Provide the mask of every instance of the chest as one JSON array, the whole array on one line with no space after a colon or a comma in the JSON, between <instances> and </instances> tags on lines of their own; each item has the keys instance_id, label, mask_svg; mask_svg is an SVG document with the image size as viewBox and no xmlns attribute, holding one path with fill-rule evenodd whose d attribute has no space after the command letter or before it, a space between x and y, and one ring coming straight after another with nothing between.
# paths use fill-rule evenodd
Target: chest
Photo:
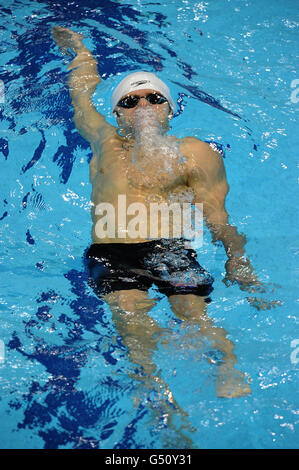
<instances>
[{"instance_id":1,"label":"chest","mask_svg":"<svg viewBox=\"0 0 299 470\"><path fill-rule=\"evenodd\" d=\"M113 181L120 185L141 190L169 191L179 185L186 184L187 180L187 167L186 163L187 159L181 151L175 152L168 149L156 149L155 151L141 150L136 151L133 144L114 142L113 145L102 149L102 156L98 171L106 181Z\"/></svg>"}]
</instances>

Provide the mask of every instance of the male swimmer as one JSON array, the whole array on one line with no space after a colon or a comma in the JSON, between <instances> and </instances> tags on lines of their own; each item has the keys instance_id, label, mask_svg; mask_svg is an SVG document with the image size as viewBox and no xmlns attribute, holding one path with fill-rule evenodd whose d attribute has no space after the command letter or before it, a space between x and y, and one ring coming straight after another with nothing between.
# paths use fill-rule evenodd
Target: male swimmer
<instances>
[{"instance_id":1,"label":"male swimmer","mask_svg":"<svg viewBox=\"0 0 299 470\"><path fill-rule=\"evenodd\" d=\"M142 368L143 373L154 376L156 368L151 358L161 331L157 323L147 314L157 302L148 296L148 289L154 284L168 299L173 311L184 325L193 324L199 326L198 339L208 338L215 349L222 352L222 359L218 361L217 396L229 398L243 396L252 393L243 373L235 368L237 360L233 351L234 345L228 338L225 330L215 326L207 314L208 297L212 290L213 278L197 261L195 252L183 237L164 237L161 231L162 219L154 238L149 235L150 227L145 226L143 232L131 237L127 225L119 223L123 216L119 207L120 195L126 197L126 206L147 208L144 219L148 220L151 203L202 203L204 221L213 235L213 242L221 241L227 253L225 284L238 283L241 289L250 292L261 286L244 249L246 240L229 221L229 217L225 207L225 200L229 189L222 157L207 144L194 137L178 138L166 135L175 107L168 86L154 74L141 71L127 75L114 90L111 100L118 127L111 126L95 108L91 98L101 80L98 73L96 60L82 42L83 36L66 28L55 26L51 32L57 44L63 51L71 49L76 55L67 68L70 72L68 82L74 113L74 122L79 132L90 144L93 154L90 164L90 180L92 184L92 217L93 221L92 242L87 254L91 283L98 296L109 304L117 328L128 348L131 361ZM103 203L117 209L107 216L106 223L117 231L108 232L99 229L103 213L96 208Z\"/></svg>"}]
</instances>

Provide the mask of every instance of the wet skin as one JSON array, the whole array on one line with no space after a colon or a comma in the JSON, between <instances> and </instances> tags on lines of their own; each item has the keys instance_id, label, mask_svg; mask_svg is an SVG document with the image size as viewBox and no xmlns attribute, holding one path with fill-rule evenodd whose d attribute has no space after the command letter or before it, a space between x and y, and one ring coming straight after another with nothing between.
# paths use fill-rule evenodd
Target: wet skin
<instances>
[{"instance_id":1,"label":"wet skin","mask_svg":"<svg viewBox=\"0 0 299 470\"><path fill-rule=\"evenodd\" d=\"M92 185L93 221L92 239L94 243L138 243L146 241L146 238L98 238L95 229L98 218L95 213L95 207L101 202L109 202L117 207L118 194L127 194L127 206L132 202L141 202L147 206L151 201L166 202L178 195L182 203L184 196L194 203L202 203L204 219L213 236L213 242L221 241L227 253L226 274L224 281L228 284L237 282L241 289L252 292L263 288L257 278L249 260L245 255L244 246L246 242L245 236L238 233L237 228L229 224L229 216L225 207L225 200L229 189L222 157L208 145L197 138L191 136L180 139L173 137L183 158L183 164L179 159L168 174L161 174L157 171L158 165L149 166L144 178L137 177L136 168L132 163L132 154L134 147L135 112L137 108L127 109L116 107L118 127L110 125L95 108L91 98L97 86L101 82L96 61L89 50L84 46L81 35L65 28L54 27L52 32L57 45L65 52L69 47L77 55L67 68L70 72L68 83L74 111L74 121L78 131L90 144L93 154L90 166L90 180ZM162 337L166 341L168 332L161 328L148 314L156 303L156 299L150 299L146 292L136 289L115 291L105 296L104 300L109 304L115 324L128 349L128 353L133 363L140 366L148 377L161 384L167 397L171 393L167 385L159 377L152 359L153 353ZM218 366L217 393L219 397L233 398L250 394L251 390L243 374L235 368L237 360L233 350L235 345L228 339L225 329L215 326L207 314L207 304L204 298L191 294L187 295L173 295L169 297L169 303L175 315L183 321L182 325L198 324L198 345L203 337L208 338L213 346L223 353L222 363ZM140 108L152 107L161 127L162 137L169 128L170 109L167 102L159 105L151 105L145 98L141 98L136 106ZM132 92L132 95L143 97L156 90L145 89ZM159 151L157 153L155 162L159 162Z\"/></svg>"}]
</instances>

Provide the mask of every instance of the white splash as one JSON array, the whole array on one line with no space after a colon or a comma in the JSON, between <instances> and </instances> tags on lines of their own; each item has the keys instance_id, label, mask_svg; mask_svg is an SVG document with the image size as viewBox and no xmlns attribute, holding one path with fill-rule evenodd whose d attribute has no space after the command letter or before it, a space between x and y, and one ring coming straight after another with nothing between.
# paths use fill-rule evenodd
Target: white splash
<instances>
[{"instance_id":1,"label":"white splash","mask_svg":"<svg viewBox=\"0 0 299 470\"><path fill-rule=\"evenodd\" d=\"M145 108L137 107L134 115L135 121L134 131L135 143L132 155L132 161L140 170L147 171L147 169L155 167L161 171L170 173L174 171L174 167L184 162L183 157L180 152L177 139L174 137L162 135L162 127L153 108L149 106Z\"/></svg>"}]
</instances>

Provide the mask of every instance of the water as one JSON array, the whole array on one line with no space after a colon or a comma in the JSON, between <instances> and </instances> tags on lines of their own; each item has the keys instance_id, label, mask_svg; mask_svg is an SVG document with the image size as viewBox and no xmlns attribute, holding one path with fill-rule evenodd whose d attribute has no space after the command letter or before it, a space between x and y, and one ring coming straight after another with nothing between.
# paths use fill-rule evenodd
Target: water
<instances>
[{"instance_id":1,"label":"water","mask_svg":"<svg viewBox=\"0 0 299 470\"><path fill-rule=\"evenodd\" d=\"M297 113L298 105L294 80L298 79L298 12L294 1L259 2L235 0L195 2L106 2L101 7L94 1L72 2L30 2L7 1L1 7L1 78L2 82L0 154L1 162L1 252L0 337L1 401L1 448L147 448L176 447L182 425L187 419L187 434L197 448L298 448L298 416L297 292L298 216L296 200ZM116 330L108 306L96 298L88 283L82 255L90 242L90 190L88 166L91 156L89 145L77 133L72 122L72 110L66 84L68 58L60 55L50 35L50 27L56 24L71 27L85 35L85 43L96 56L103 79L94 96L95 105L115 125L109 102L112 87L126 74L139 68L155 72L168 83L177 106L170 133L178 137L195 136L212 143L222 150L230 189L226 204L231 223L247 236L246 250L261 280L269 286L264 298L270 301L280 300L284 305L260 311L247 301L248 295L236 286L227 288L222 282L226 257L222 246L213 246L209 232L204 233L204 244L199 253L201 262L216 280L207 312L217 326L225 328L234 344L239 368L251 376L251 396L229 400L217 398L215 392L215 366L208 364L209 344L198 344L196 327L183 329L170 308L167 298L161 294L149 317L167 331L157 342L153 358L162 378L157 388L132 378L132 366L121 337ZM178 413L171 424L166 416L172 413L170 393L167 384L179 406L188 416ZM158 390L168 393L168 400L161 400Z\"/></svg>"},{"instance_id":2,"label":"water","mask_svg":"<svg viewBox=\"0 0 299 470\"><path fill-rule=\"evenodd\" d=\"M140 166L141 168L151 162L155 165L157 163L164 167L164 171L173 172L171 163L175 160L178 164L179 158L183 160L178 148L178 145L175 138L167 135L162 135L162 132L160 124L157 120L153 108L149 107L143 109L138 107L135 112L135 125L136 129L135 134L134 150L132 156L133 163Z\"/></svg>"},{"instance_id":3,"label":"water","mask_svg":"<svg viewBox=\"0 0 299 470\"><path fill-rule=\"evenodd\" d=\"M163 184L163 180L167 182L170 178L174 179L176 174L183 173L184 169L183 163L186 162L179 150L177 141L174 137L162 134L161 124L156 117L155 112L152 107L147 106L145 109L138 107L134 114L135 131L134 146L132 154L132 158L133 168L130 164L130 172L133 172L134 183L136 180L140 186L145 185L148 187L161 187ZM152 169L155 169L154 175Z\"/></svg>"}]
</instances>

